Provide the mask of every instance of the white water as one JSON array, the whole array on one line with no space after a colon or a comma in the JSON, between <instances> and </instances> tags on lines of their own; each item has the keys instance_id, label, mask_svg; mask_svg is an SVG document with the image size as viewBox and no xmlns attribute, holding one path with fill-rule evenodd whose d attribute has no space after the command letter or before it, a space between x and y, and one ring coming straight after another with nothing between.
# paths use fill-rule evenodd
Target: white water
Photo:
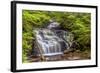
<instances>
[{"instance_id":1,"label":"white water","mask_svg":"<svg viewBox=\"0 0 100 73\"><path fill-rule=\"evenodd\" d=\"M61 43L62 42L63 42L66 44L64 45L68 47L68 43L64 42L66 41L56 35L57 34L52 31L53 30L45 29L39 29L37 30L36 31L36 40L40 50L41 48L42 50L42 54L47 56L54 55L63 54L62 47L63 47ZM64 34L64 36L65 36L65 35ZM65 48L64 47L64 49L65 49ZM67 48L66 47L66 49L67 49Z\"/></svg>"},{"instance_id":2,"label":"white water","mask_svg":"<svg viewBox=\"0 0 100 73\"><path fill-rule=\"evenodd\" d=\"M56 55L61 54L63 54L64 50L69 49L71 49L68 47L72 46L70 44L71 41L69 41L73 39L71 37L70 39L69 33L66 31L59 29L60 28L59 23L58 23L54 21L50 23L48 27L47 25L47 28L44 28L35 30L36 35L36 39L38 47L38 49L42 51L41 53L46 56Z\"/></svg>"}]
</instances>

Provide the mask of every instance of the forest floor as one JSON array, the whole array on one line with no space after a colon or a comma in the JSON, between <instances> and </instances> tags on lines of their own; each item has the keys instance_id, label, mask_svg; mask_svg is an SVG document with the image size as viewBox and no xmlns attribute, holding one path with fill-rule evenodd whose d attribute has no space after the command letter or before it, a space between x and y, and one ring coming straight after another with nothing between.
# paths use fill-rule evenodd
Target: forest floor
<instances>
[{"instance_id":1,"label":"forest floor","mask_svg":"<svg viewBox=\"0 0 100 73\"><path fill-rule=\"evenodd\" d=\"M65 53L62 55L58 55L47 57L46 56L44 60L42 59L40 58L42 57L31 56L28 58L28 62L37 62L50 61L62 61L67 60L65 61L69 60L67 61L72 60L70 61L75 60L82 60L91 59L91 52L89 51L83 51L75 50L77 51L72 51Z\"/></svg>"}]
</instances>

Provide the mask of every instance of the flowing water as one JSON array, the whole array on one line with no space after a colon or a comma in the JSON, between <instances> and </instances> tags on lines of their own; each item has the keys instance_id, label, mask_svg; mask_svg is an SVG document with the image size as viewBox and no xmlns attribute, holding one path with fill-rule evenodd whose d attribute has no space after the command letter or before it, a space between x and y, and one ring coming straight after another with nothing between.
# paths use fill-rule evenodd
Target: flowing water
<instances>
[{"instance_id":1,"label":"flowing water","mask_svg":"<svg viewBox=\"0 0 100 73\"><path fill-rule=\"evenodd\" d=\"M69 42L70 38L68 37L70 37L68 32L63 30L53 30L55 29L51 30L52 26L54 28L56 26L58 26L58 23L54 23L54 25L52 24L50 25L46 28L39 29L35 30L36 36L36 45L38 46L38 50L36 51L40 51L42 55L49 56L63 54L64 50L69 49L70 45Z\"/></svg>"}]
</instances>

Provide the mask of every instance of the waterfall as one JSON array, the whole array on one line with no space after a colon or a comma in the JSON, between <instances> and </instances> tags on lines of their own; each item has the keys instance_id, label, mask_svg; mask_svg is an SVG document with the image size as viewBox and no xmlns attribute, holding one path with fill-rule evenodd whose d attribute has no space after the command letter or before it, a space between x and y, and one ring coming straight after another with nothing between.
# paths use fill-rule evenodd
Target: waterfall
<instances>
[{"instance_id":1,"label":"waterfall","mask_svg":"<svg viewBox=\"0 0 100 73\"><path fill-rule=\"evenodd\" d=\"M36 40L39 47L37 48L42 49L42 54L46 56L51 56L51 55L58 55L58 54L63 54L63 49L67 49L68 48L68 43L63 39L65 35L65 31L60 31L59 33L57 33L58 31L55 30L55 32L51 30L48 29L38 29L38 30L36 30ZM63 35L60 34L62 33ZM60 32L62 32L60 33ZM63 33L64 33L64 34Z\"/></svg>"},{"instance_id":2,"label":"waterfall","mask_svg":"<svg viewBox=\"0 0 100 73\"><path fill-rule=\"evenodd\" d=\"M58 29L59 28L59 24L57 22L54 22L50 23L50 24L47 28L43 28L35 30L36 35L36 39L38 47L38 50L37 51L41 50L41 53L46 56L50 56L54 55L63 54L64 50L69 49L70 45L70 36L67 36L70 34L68 32L60 29ZM57 30L56 28L54 27L57 27Z\"/></svg>"}]
</instances>

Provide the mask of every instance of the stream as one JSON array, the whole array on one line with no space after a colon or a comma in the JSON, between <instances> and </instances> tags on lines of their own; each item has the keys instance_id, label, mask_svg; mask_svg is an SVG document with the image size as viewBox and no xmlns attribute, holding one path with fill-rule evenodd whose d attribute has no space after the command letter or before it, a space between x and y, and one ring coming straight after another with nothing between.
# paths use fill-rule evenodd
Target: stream
<instances>
[{"instance_id":1,"label":"stream","mask_svg":"<svg viewBox=\"0 0 100 73\"><path fill-rule=\"evenodd\" d=\"M66 31L61 29L57 29L59 28L59 23L55 22L50 23L47 27L47 28L36 29L35 31L36 37L35 46L36 44L37 48L35 48L34 53L35 51L35 55L40 56L41 54L45 56L50 56L63 54L64 52L64 50L66 50L70 49L71 43L73 39L73 38L70 37L73 35L68 34L70 33Z\"/></svg>"}]
</instances>

